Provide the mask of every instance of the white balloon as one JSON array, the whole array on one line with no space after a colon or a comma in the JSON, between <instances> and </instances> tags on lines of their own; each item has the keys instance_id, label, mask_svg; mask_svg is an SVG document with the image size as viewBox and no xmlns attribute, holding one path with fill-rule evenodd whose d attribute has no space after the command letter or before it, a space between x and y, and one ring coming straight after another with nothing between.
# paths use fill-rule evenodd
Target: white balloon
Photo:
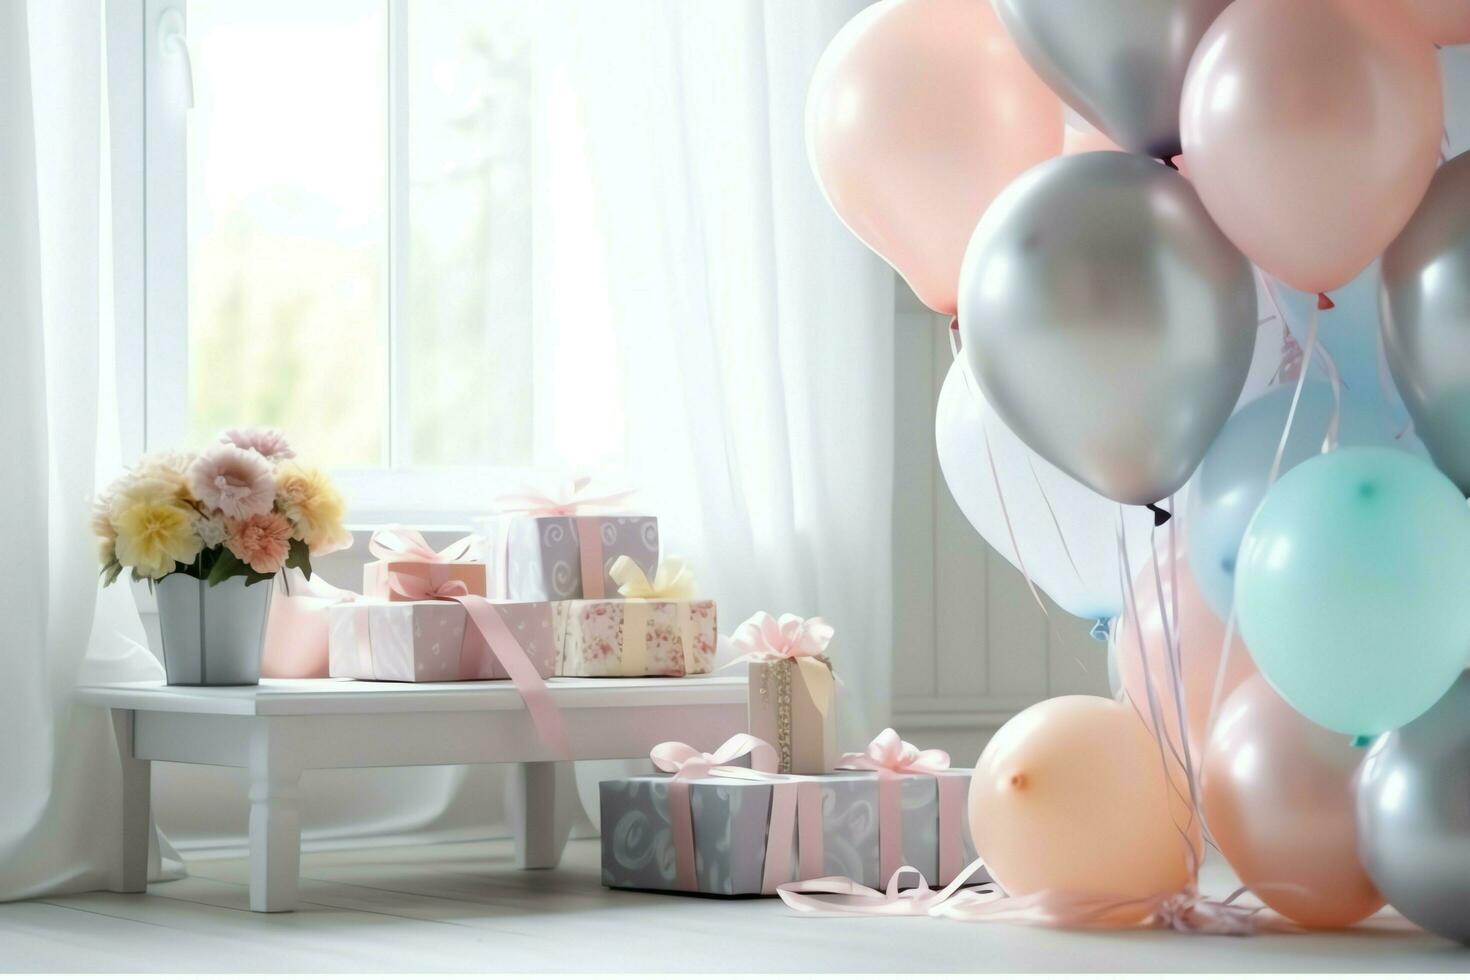
<instances>
[{"instance_id":1,"label":"white balloon","mask_svg":"<svg viewBox=\"0 0 1470 980\"><path fill-rule=\"evenodd\" d=\"M1069 613L1083 618L1109 620L1122 610L1116 537L1119 505L1084 486L1028 449L995 413L959 359L950 367L940 394L936 416L936 447L943 475L960 509L988 544L1013 565L1027 573L1038 588ZM1124 539L1131 561L1149 555L1150 513L1142 507L1124 507ZM1014 532L1015 548L1006 525L1007 512ZM1005 514L996 491L997 480L1004 498Z\"/></svg>"}]
</instances>

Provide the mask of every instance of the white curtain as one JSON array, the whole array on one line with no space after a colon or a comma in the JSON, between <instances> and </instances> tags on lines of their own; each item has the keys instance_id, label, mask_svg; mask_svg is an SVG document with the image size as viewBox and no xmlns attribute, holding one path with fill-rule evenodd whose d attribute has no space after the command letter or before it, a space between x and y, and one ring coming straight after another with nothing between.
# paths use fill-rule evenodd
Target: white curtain
<instances>
[{"instance_id":1,"label":"white curtain","mask_svg":"<svg viewBox=\"0 0 1470 980\"><path fill-rule=\"evenodd\" d=\"M92 665L93 676L146 676L155 669L127 640L141 636L128 594L117 588L99 605L95 551L88 520L99 454L116 454L115 414L104 392L111 392L108 301L103 286L107 262L104 216L101 9L95 0L4 1L0 3L0 332L0 454L5 461L5 506L0 509L0 528L10 556L0 567L0 677L0 900L107 887L119 854L120 786L113 728L105 711L73 705L72 695L91 636L106 634L116 655Z\"/></svg>"},{"instance_id":2,"label":"white curtain","mask_svg":"<svg viewBox=\"0 0 1470 980\"><path fill-rule=\"evenodd\" d=\"M722 633L756 610L822 615L836 626L835 665L845 684L841 710L844 743L863 745L886 720L890 693L894 275L846 231L825 204L807 166L803 130L804 91L819 54L843 23L865 4L856 0L691 3L675 0L544 3L536 39L535 328L545 377L538 446L548 462L593 464L611 434L624 433L624 463L659 516L666 551L695 558L703 591L719 600Z\"/></svg>"}]
</instances>

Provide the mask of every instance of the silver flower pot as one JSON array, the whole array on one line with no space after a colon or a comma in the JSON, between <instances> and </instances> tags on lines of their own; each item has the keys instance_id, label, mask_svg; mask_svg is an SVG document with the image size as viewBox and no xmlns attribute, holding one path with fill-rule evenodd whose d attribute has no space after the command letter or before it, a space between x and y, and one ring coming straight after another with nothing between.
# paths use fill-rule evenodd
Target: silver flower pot
<instances>
[{"instance_id":1,"label":"silver flower pot","mask_svg":"<svg viewBox=\"0 0 1470 980\"><path fill-rule=\"evenodd\" d=\"M252 685L259 683L261 656L274 579L246 585L243 577L232 577L212 586L204 580L174 572L155 583L164 664L168 684L213 686Z\"/></svg>"}]
</instances>

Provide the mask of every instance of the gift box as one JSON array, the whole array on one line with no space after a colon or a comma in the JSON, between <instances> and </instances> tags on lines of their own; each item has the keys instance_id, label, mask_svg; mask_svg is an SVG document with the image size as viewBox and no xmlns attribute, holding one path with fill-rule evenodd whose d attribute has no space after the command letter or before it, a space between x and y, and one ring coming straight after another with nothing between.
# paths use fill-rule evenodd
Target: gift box
<instances>
[{"instance_id":1,"label":"gift box","mask_svg":"<svg viewBox=\"0 0 1470 980\"><path fill-rule=\"evenodd\" d=\"M713 666L717 636L717 615L714 600L689 598L693 591L692 578L680 560L672 558L661 564L651 583L640 567L624 556L614 563L612 574L624 598L552 602L554 631L558 646L557 675L587 677L631 676L682 676L709 672Z\"/></svg>"},{"instance_id":2,"label":"gift box","mask_svg":"<svg viewBox=\"0 0 1470 980\"><path fill-rule=\"evenodd\" d=\"M739 655L732 663L748 663L749 678L749 732L776 748L778 773L821 774L835 769L838 759L836 727L836 682L829 657L833 629L820 618L805 619L790 614L777 618L761 611L737 628L730 642Z\"/></svg>"},{"instance_id":3,"label":"gift box","mask_svg":"<svg viewBox=\"0 0 1470 980\"><path fill-rule=\"evenodd\" d=\"M368 597L392 601L410 601L410 595L394 587L395 577L407 575L427 581L431 587L438 588L455 581L462 582L468 594L487 596L487 568L477 557L477 544L473 535L462 538L436 552L415 529L389 525L374 532L369 543L369 549L376 559L363 565L363 594Z\"/></svg>"},{"instance_id":4,"label":"gift box","mask_svg":"<svg viewBox=\"0 0 1470 980\"><path fill-rule=\"evenodd\" d=\"M634 561L651 577L657 569L659 546L657 518L645 515L551 515L508 514L484 519L481 523L482 557L490 570L488 595L495 599L556 601L580 598L603 598L616 594L616 584L610 576L611 565L622 556Z\"/></svg>"},{"instance_id":5,"label":"gift box","mask_svg":"<svg viewBox=\"0 0 1470 980\"><path fill-rule=\"evenodd\" d=\"M650 578L655 574L659 553L658 525L655 517L629 512L630 489L595 489L590 478L582 477L550 490L532 488L495 500L496 515L479 519L480 555L490 569L488 595L494 599L558 601L581 598L605 598L615 594L616 584L609 575L612 564L622 556L638 564Z\"/></svg>"},{"instance_id":6,"label":"gift box","mask_svg":"<svg viewBox=\"0 0 1470 980\"><path fill-rule=\"evenodd\" d=\"M455 601L427 600L396 601L365 599L329 608L328 656L330 676L379 681L426 682L509 679L511 675L502 658L515 653L494 647L472 623L463 604ZM547 603L488 603L540 677L552 676L557 662L550 607Z\"/></svg>"},{"instance_id":7,"label":"gift box","mask_svg":"<svg viewBox=\"0 0 1470 980\"><path fill-rule=\"evenodd\" d=\"M932 772L840 771L817 776L781 775L720 763L750 749L747 743L728 748L744 737L772 752L770 746L750 736L739 736L708 757L674 742L654 750L688 750L696 774L651 774L601 782L602 883L608 887L725 896L773 895L778 885L835 874L881 889L900 866L912 866L932 882L948 882L975 859L966 812L970 770L944 768Z\"/></svg>"}]
</instances>

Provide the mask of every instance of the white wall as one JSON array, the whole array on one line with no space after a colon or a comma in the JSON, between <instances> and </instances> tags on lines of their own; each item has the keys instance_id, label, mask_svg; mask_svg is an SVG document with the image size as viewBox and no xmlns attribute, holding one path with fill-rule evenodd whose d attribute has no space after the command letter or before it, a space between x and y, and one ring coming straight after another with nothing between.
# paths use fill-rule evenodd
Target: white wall
<instances>
[{"instance_id":1,"label":"white wall","mask_svg":"<svg viewBox=\"0 0 1470 980\"><path fill-rule=\"evenodd\" d=\"M1040 610L1019 573L985 544L950 497L935 455L933 426L937 396L952 358L947 332L948 320L925 309L906 288L901 288L897 314L896 392L894 726L909 742L949 750L956 764L971 765L990 735L1018 710L1047 697L1065 693L1107 694L1106 646L1088 635L1093 623L1077 619L1048 604L1048 615Z\"/></svg>"}]
</instances>

